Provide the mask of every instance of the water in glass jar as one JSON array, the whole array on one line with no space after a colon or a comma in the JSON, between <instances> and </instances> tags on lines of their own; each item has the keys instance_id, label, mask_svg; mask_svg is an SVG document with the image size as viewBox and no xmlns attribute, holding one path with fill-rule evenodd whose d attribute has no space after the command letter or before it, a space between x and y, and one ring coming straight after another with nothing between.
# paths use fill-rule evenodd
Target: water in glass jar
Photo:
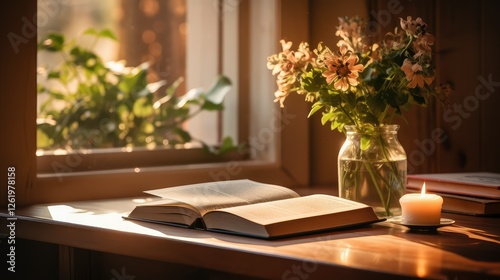
<instances>
[{"instance_id":1,"label":"water in glass jar","mask_svg":"<svg viewBox=\"0 0 500 280\"><path fill-rule=\"evenodd\" d=\"M339 159L339 196L345 198L372 206L379 217L388 217L401 215L401 207L399 203L399 198L405 193L406 175L407 164L406 159L393 161L373 161L345 159Z\"/></svg>"}]
</instances>

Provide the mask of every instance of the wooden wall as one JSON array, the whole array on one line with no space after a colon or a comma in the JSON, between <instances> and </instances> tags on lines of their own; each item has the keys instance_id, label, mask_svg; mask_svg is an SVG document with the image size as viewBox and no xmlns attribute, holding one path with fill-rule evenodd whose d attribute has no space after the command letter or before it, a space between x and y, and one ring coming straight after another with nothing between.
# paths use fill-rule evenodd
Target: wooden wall
<instances>
[{"instance_id":1,"label":"wooden wall","mask_svg":"<svg viewBox=\"0 0 500 280\"><path fill-rule=\"evenodd\" d=\"M456 89L450 99L451 108L445 110L439 104L431 103L426 109L415 109L407 115L407 123L401 122L399 138L407 153L408 159L409 173L458 172L486 171L500 172L500 149L497 142L500 137L500 70L498 66L500 59L500 40L498 33L500 22L497 15L500 10L500 2L491 0L442 0L409 1L403 0L356 1L342 2L350 4L341 5L338 1L310 0L310 40L313 47L319 40L334 45L334 27L338 24L337 17L345 15L370 16L370 20L378 20L387 32L398 25L400 17L421 17L429 26L432 33L436 36L435 55L438 74L437 82L452 82ZM336 185L337 173L336 157L344 138L342 134L330 131L328 127L322 127L317 117L311 119L311 185ZM396 14L387 13L388 9L396 4L401 11ZM441 132L445 133L441 139L447 138L443 143L435 134Z\"/></svg>"}]
</instances>

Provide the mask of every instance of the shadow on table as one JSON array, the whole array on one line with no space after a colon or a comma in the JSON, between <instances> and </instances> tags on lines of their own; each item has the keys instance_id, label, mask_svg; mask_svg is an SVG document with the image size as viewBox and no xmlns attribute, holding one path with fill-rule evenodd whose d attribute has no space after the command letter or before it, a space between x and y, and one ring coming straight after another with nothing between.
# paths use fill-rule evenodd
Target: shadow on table
<instances>
[{"instance_id":1,"label":"shadow on table","mask_svg":"<svg viewBox=\"0 0 500 280\"><path fill-rule=\"evenodd\" d=\"M461 226L454 226L448 227L444 230L440 230L433 232L427 232L403 231L393 234L414 242L434 247L460 255L471 260L486 262L500 262L500 237L482 230Z\"/></svg>"}]
</instances>

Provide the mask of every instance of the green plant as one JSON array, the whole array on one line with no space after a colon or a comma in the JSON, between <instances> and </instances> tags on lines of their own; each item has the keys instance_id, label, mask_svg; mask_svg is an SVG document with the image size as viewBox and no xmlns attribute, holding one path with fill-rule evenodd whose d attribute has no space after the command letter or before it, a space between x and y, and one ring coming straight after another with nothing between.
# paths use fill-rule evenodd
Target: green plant
<instances>
[{"instance_id":1,"label":"green plant","mask_svg":"<svg viewBox=\"0 0 500 280\"><path fill-rule=\"evenodd\" d=\"M98 39L118 40L110 30L98 31L94 29L88 29L83 34L94 38L90 48L86 48L73 41L67 42L64 35L56 33L48 34L39 44L39 51L61 54L62 62L54 67L44 70L43 80L38 84L38 93L46 99L41 105L38 119L37 146L43 149L85 149L94 148L156 146L175 146L179 144L198 142L211 151L215 150L198 139L194 139L183 127L184 122L202 111L223 111L223 99L232 86L228 77L220 76L208 90L192 89L182 96L176 94L177 87L183 82L182 76L168 86L166 81L148 82L147 78L149 63L144 63L136 67L125 67L123 62L105 62L92 49ZM226 138L217 151L227 151L234 147L230 138Z\"/></svg>"}]
</instances>

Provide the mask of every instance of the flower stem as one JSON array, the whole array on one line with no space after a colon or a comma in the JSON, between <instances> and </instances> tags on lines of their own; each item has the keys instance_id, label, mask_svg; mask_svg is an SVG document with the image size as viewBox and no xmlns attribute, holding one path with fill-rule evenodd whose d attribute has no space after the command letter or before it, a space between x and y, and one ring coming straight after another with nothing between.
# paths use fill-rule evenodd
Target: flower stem
<instances>
[{"instance_id":1,"label":"flower stem","mask_svg":"<svg viewBox=\"0 0 500 280\"><path fill-rule=\"evenodd\" d=\"M385 211L385 215L390 216L391 214L389 204L390 195L389 195L387 200L384 199L384 196L380 187L377 180L376 175L383 179L378 172L374 171L373 169L373 165L367 161L363 161L364 164L366 169L369 173L373 183L375 185L376 189L381 201Z\"/></svg>"}]
</instances>

